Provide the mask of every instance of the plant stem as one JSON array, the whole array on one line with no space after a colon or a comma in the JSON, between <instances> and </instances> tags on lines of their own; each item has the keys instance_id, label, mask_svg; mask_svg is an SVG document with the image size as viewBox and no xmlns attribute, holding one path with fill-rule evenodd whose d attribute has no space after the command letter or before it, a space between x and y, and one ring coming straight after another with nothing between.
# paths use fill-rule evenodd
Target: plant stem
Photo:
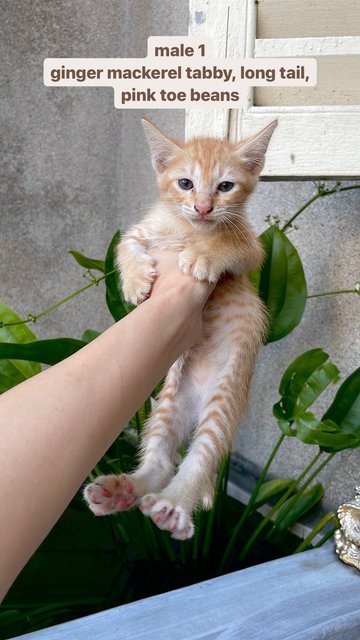
<instances>
[{"instance_id":1,"label":"plant stem","mask_svg":"<svg viewBox=\"0 0 360 640\"><path fill-rule=\"evenodd\" d=\"M290 227L296 218L307 208L314 202L318 199L324 197L337 193L354 189L359 189L360 185L353 185L345 187L338 188L340 187L335 187L330 190L320 190L301 207L284 225L281 230L283 232Z\"/></svg>"},{"instance_id":2,"label":"plant stem","mask_svg":"<svg viewBox=\"0 0 360 640\"><path fill-rule=\"evenodd\" d=\"M322 546L326 541L334 535L335 531L339 529L339 523L337 522L336 526L335 526L325 534L317 544L315 544L313 548L318 548Z\"/></svg>"},{"instance_id":3,"label":"plant stem","mask_svg":"<svg viewBox=\"0 0 360 640\"><path fill-rule=\"evenodd\" d=\"M250 537L246 544L243 548L239 556L239 560L242 561L246 556L261 532L265 527L274 515L291 494L296 487L302 480L307 474L317 461L322 454L322 450L319 450L318 454L314 457L306 468L294 482L290 485L288 489L284 494L277 502L274 506L263 519L262 521Z\"/></svg>"},{"instance_id":4,"label":"plant stem","mask_svg":"<svg viewBox=\"0 0 360 640\"><path fill-rule=\"evenodd\" d=\"M235 528L230 540L225 550L220 566L220 571L224 569L230 558L238 537L240 531L242 527L253 507L256 501L257 496L266 476L267 473L284 439L285 439L285 435L281 434L266 463L262 470L255 487L252 493L249 501L238 523Z\"/></svg>"},{"instance_id":5,"label":"plant stem","mask_svg":"<svg viewBox=\"0 0 360 640\"><path fill-rule=\"evenodd\" d=\"M188 543L185 541L181 541L180 544L179 549L180 547L180 560L181 564L186 565L188 560L189 555L188 554Z\"/></svg>"},{"instance_id":6,"label":"plant stem","mask_svg":"<svg viewBox=\"0 0 360 640\"><path fill-rule=\"evenodd\" d=\"M145 518L143 524L143 531L146 543L154 559L158 562L161 558L161 554L157 540L153 529L153 525L149 518Z\"/></svg>"},{"instance_id":7,"label":"plant stem","mask_svg":"<svg viewBox=\"0 0 360 640\"><path fill-rule=\"evenodd\" d=\"M168 555L169 561L172 563L176 563L177 557L176 559L176 554L173 547L170 539L167 532L160 531L162 544L166 551Z\"/></svg>"},{"instance_id":8,"label":"plant stem","mask_svg":"<svg viewBox=\"0 0 360 640\"><path fill-rule=\"evenodd\" d=\"M209 513L202 510L195 515L195 535L193 539L192 546L192 560L198 560L200 553L201 545L203 538L205 525L209 516Z\"/></svg>"},{"instance_id":9,"label":"plant stem","mask_svg":"<svg viewBox=\"0 0 360 640\"><path fill-rule=\"evenodd\" d=\"M355 293L359 294L360 290L356 288L352 288L354 289L348 289L332 291L318 293L316 294L311 294L307 296L308 299L312 298L316 298L324 296L333 295L346 294L351 293Z\"/></svg>"},{"instance_id":10,"label":"plant stem","mask_svg":"<svg viewBox=\"0 0 360 640\"><path fill-rule=\"evenodd\" d=\"M55 303L51 306L40 313L35 315L29 314L26 319L23 319L19 321L7 323L0 322L0 328L30 323L31 322L36 322L40 318L50 313L59 307L63 304L69 301L81 293L92 287L97 285L108 276L116 272L115 269L97 278L94 278L86 285L77 290L63 299Z\"/></svg>"},{"instance_id":11,"label":"plant stem","mask_svg":"<svg viewBox=\"0 0 360 640\"><path fill-rule=\"evenodd\" d=\"M136 556L141 560L149 561L151 558L149 546L143 527L143 516L139 511L129 510L121 513L121 522L124 529L135 550Z\"/></svg>"},{"instance_id":12,"label":"plant stem","mask_svg":"<svg viewBox=\"0 0 360 640\"><path fill-rule=\"evenodd\" d=\"M215 489L215 495L213 507L209 513L207 518L203 544L202 551L202 557L207 558L209 554L212 540L213 540L213 532L215 520L216 512L219 502L219 495L223 494L224 479L227 479L229 463L227 456L221 462L218 474L217 481Z\"/></svg>"},{"instance_id":13,"label":"plant stem","mask_svg":"<svg viewBox=\"0 0 360 640\"><path fill-rule=\"evenodd\" d=\"M333 457L336 453L330 453L325 459L315 470L307 480L289 502L286 509L283 512L280 517L278 517L274 526L275 528L282 522L284 518L289 512L292 508L295 503L315 478L325 466ZM298 485L313 465L312 463L311 466L305 474L305 472L297 479L296 484ZM314 460L314 463L322 454L321 449L317 456ZM271 535L271 531L267 536Z\"/></svg>"},{"instance_id":14,"label":"plant stem","mask_svg":"<svg viewBox=\"0 0 360 640\"><path fill-rule=\"evenodd\" d=\"M307 208L315 201L319 198L321 197L319 192L318 192L311 198L298 210L296 212L284 225L281 230L283 232L292 225L293 221Z\"/></svg>"},{"instance_id":15,"label":"plant stem","mask_svg":"<svg viewBox=\"0 0 360 640\"><path fill-rule=\"evenodd\" d=\"M298 553L306 550L310 543L313 539L323 528L329 521L335 521L337 516L332 512L327 513L320 521L312 530L295 550L294 553ZM323 539L324 543L326 541Z\"/></svg>"}]
</instances>

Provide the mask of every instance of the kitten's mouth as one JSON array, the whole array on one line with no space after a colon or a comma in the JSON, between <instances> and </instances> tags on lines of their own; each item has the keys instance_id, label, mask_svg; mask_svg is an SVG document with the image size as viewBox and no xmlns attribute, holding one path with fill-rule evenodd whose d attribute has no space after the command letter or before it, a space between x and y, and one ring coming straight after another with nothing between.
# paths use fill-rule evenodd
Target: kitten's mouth
<instances>
[{"instance_id":1,"label":"kitten's mouth","mask_svg":"<svg viewBox=\"0 0 360 640\"><path fill-rule=\"evenodd\" d=\"M197 229L209 230L215 227L217 223L214 219L202 218L197 218L191 217L190 220L191 224Z\"/></svg>"}]
</instances>

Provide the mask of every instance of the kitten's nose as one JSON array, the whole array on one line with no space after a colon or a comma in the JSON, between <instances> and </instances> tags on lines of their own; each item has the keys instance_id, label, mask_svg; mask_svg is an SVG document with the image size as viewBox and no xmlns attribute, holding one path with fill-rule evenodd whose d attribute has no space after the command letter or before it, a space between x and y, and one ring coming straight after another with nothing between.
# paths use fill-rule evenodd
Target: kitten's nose
<instances>
[{"instance_id":1,"label":"kitten's nose","mask_svg":"<svg viewBox=\"0 0 360 640\"><path fill-rule=\"evenodd\" d=\"M210 213L213 209L213 207L211 199L209 196L204 195L203 197L198 198L194 206L195 211L202 217L204 217Z\"/></svg>"}]
</instances>

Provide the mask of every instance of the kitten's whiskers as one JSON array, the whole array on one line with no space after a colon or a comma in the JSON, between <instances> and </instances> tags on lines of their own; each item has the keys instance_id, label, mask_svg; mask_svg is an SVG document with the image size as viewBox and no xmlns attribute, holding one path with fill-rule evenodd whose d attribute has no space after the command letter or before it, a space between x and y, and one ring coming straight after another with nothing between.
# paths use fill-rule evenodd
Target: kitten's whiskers
<instances>
[{"instance_id":1,"label":"kitten's whiskers","mask_svg":"<svg viewBox=\"0 0 360 640\"><path fill-rule=\"evenodd\" d=\"M232 236L233 235L236 239L246 242L246 237L242 230L240 225L241 221L239 214L238 208L233 211L229 211L230 206L234 206L234 210L236 205L230 205L225 208L218 210L219 218L219 222L222 223Z\"/></svg>"}]
</instances>

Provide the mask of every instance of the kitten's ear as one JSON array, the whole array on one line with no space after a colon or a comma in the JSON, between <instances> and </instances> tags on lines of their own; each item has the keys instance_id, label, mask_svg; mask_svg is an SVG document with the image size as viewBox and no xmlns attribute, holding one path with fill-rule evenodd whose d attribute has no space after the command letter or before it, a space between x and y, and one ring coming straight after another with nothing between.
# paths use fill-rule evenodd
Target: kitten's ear
<instances>
[{"instance_id":1,"label":"kitten's ear","mask_svg":"<svg viewBox=\"0 0 360 640\"><path fill-rule=\"evenodd\" d=\"M277 125L278 121L274 120L258 133L243 141L236 144L237 152L240 156L247 170L254 175L259 175L264 165L265 159L265 154L273 132Z\"/></svg>"},{"instance_id":2,"label":"kitten's ear","mask_svg":"<svg viewBox=\"0 0 360 640\"><path fill-rule=\"evenodd\" d=\"M182 144L176 140L164 134L150 121L144 118L143 117L142 122L148 141L150 149L152 162L154 168L157 173L162 173L166 168L169 161L178 154L182 146Z\"/></svg>"}]
</instances>

